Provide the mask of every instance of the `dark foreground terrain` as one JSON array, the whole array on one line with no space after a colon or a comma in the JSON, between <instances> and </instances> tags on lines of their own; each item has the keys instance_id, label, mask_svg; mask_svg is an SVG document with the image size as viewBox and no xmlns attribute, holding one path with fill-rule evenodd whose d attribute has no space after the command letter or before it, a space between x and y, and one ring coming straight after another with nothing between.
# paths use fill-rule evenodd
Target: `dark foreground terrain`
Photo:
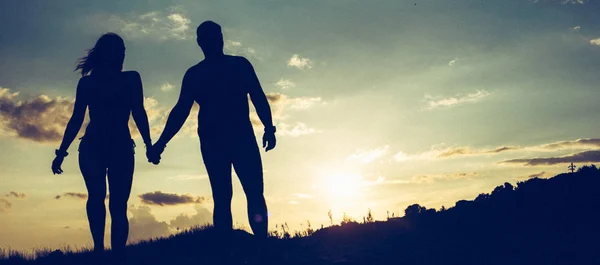
<instances>
[{"instance_id":1,"label":"dark foreground terrain","mask_svg":"<svg viewBox=\"0 0 600 265\"><path fill-rule=\"evenodd\" d=\"M558 175L549 179L532 179L513 185L507 183L494 189L490 194L482 194L472 201L460 201L452 208L439 210L427 209L418 205L411 205L405 211L405 217L390 219L384 222L366 222L361 224L350 222L316 231L308 236L284 239L272 238L269 244L269 249L263 261L256 264L304 264L308 265L331 264L471 264L475 265L494 264L567 264L571 265L600 264L600 171L594 166L581 168L577 173ZM128 247L129 258L127 264L187 264L215 264L216 241L213 230L209 228L189 231L169 238L140 243ZM56 252L42 254L35 260L27 260L18 256L6 257L0 260L0 264L93 264L101 259L91 257L91 253L67 253ZM242 231L236 231L233 247L233 260L227 264L247 264L257 252L251 235Z\"/></svg>"}]
</instances>

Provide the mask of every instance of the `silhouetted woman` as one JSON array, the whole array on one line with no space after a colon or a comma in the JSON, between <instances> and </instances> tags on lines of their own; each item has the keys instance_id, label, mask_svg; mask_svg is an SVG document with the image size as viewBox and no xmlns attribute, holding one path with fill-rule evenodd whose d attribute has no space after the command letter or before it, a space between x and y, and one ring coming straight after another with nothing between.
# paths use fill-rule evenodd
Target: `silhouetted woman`
<instances>
[{"instance_id":1,"label":"silhouetted woman","mask_svg":"<svg viewBox=\"0 0 600 265\"><path fill-rule=\"evenodd\" d=\"M130 195L134 170L134 144L127 124L131 113L140 132L148 152L151 147L151 140L148 120L144 105L143 89L140 75L134 71L122 71L125 54L125 46L122 38L115 33L107 33L98 39L94 48L90 49L87 55L79 60L76 69L81 71L82 77L78 83L73 113L67 125L63 140L52 164L53 174L62 174L61 165L69 147L81 128L87 108L89 108L89 123L79 146L79 165L88 191L87 214L96 252L102 252L104 248L106 182L108 175L109 193L109 207L112 219L111 234L112 251L122 255L128 236L127 202Z\"/></svg>"}]
</instances>

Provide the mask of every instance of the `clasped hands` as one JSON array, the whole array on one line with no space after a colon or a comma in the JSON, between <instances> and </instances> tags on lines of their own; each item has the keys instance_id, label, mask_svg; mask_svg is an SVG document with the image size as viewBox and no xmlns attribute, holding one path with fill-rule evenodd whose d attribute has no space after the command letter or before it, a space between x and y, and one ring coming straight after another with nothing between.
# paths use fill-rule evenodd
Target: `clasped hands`
<instances>
[{"instance_id":1,"label":"clasped hands","mask_svg":"<svg viewBox=\"0 0 600 265\"><path fill-rule=\"evenodd\" d=\"M160 163L161 155L164 151L165 146L167 145L155 143L154 145L149 145L151 144L146 145L146 156L148 160L148 162L157 165Z\"/></svg>"}]
</instances>

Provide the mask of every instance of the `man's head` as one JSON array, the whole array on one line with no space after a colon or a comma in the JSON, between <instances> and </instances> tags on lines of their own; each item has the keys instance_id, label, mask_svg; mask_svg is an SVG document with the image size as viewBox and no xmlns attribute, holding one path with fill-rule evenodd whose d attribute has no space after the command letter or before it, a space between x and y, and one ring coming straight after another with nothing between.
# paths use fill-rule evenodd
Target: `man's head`
<instances>
[{"instance_id":1,"label":"man's head","mask_svg":"<svg viewBox=\"0 0 600 265\"><path fill-rule=\"evenodd\" d=\"M203 51L206 57L207 55L223 54L223 47L224 43L223 41L223 37L220 25L212 21L205 21L198 26L197 31L197 42Z\"/></svg>"}]
</instances>

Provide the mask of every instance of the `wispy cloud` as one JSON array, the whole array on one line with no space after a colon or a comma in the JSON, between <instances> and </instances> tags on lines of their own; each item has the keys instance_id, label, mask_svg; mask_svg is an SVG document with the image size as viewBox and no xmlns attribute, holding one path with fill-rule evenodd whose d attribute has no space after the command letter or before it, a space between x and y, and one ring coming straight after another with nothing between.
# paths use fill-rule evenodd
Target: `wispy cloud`
<instances>
[{"instance_id":1,"label":"wispy cloud","mask_svg":"<svg viewBox=\"0 0 600 265\"><path fill-rule=\"evenodd\" d=\"M172 90L173 90L174 86L170 83L169 82L165 82L165 83L161 85L160 90L164 92L168 92Z\"/></svg>"},{"instance_id":2,"label":"wispy cloud","mask_svg":"<svg viewBox=\"0 0 600 265\"><path fill-rule=\"evenodd\" d=\"M257 53L255 49L250 47L246 47L239 41L225 40L224 45L224 50L228 53L232 55L242 55L248 57L256 58L257 59L262 60L262 59Z\"/></svg>"},{"instance_id":3,"label":"wispy cloud","mask_svg":"<svg viewBox=\"0 0 600 265\"><path fill-rule=\"evenodd\" d=\"M558 150L573 149L599 148L600 148L600 138L583 138L581 139L572 140L566 141L562 141L546 144L540 146L541 149L554 149Z\"/></svg>"},{"instance_id":4,"label":"wispy cloud","mask_svg":"<svg viewBox=\"0 0 600 265\"><path fill-rule=\"evenodd\" d=\"M295 86L295 83L290 80L281 78L275 85L281 89L285 90L296 87Z\"/></svg>"},{"instance_id":5,"label":"wispy cloud","mask_svg":"<svg viewBox=\"0 0 600 265\"><path fill-rule=\"evenodd\" d=\"M584 4L590 1L591 0L530 0L531 2L536 3L546 2L550 3L565 4Z\"/></svg>"},{"instance_id":6,"label":"wispy cloud","mask_svg":"<svg viewBox=\"0 0 600 265\"><path fill-rule=\"evenodd\" d=\"M317 130L313 128L309 128L306 124L301 122L298 122L294 125L290 125L286 123L279 123L278 126L278 130L277 134L284 136L298 137L299 136L311 134L318 132Z\"/></svg>"},{"instance_id":7,"label":"wispy cloud","mask_svg":"<svg viewBox=\"0 0 600 265\"><path fill-rule=\"evenodd\" d=\"M446 145L438 145L432 147L427 151L415 154L407 154L401 151L397 153L393 156L394 160L401 162L409 161L414 160L428 160L443 159L455 157L466 156L491 155L511 151L515 151L525 149L518 146L503 146L491 149L477 149L470 147L466 146L452 147L443 147Z\"/></svg>"},{"instance_id":8,"label":"wispy cloud","mask_svg":"<svg viewBox=\"0 0 600 265\"><path fill-rule=\"evenodd\" d=\"M441 107L452 107L465 104L478 102L491 95L491 93L484 90L479 90L474 93L463 95L457 95L453 97L438 99L430 95L425 95L425 100L427 104L429 109L433 109Z\"/></svg>"},{"instance_id":9,"label":"wispy cloud","mask_svg":"<svg viewBox=\"0 0 600 265\"><path fill-rule=\"evenodd\" d=\"M528 166L534 166L553 165L571 163L591 163L600 162L600 150L593 150L591 151L586 151L567 155L563 156L552 157L530 158L514 159L506 160L499 163L518 164L522 164Z\"/></svg>"},{"instance_id":10,"label":"wispy cloud","mask_svg":"<svg viewBox=\"0 0 600 265\"><path fill-rule=\"evenodd\" d=\"M453 66L458 62L458 58L451 60L448 64L448 66Z\"/></svg>"},{"instance_id":11,"label":"wispy cloud","mask_svg":"<svg viewBox=\"0 0 600 265\"><path fill-rule=\"evenodd\" d=\"M19 199L23 199L27 197L27 196L25 193L21 193L13 191L10 191L9 193L4 196L9 197L14 197Z\"/></svg>"},{"instance_id":12,"label":"wispy cloud","mask_svg":"<svg viewBox=\"0 0 600 265\"><path fill-rule=\"evenodd\" d=\"M137 13L132 13L128 15L124 16L111 15L106 21L109 27L119 29L119 32L129 38L149 38L157 40L183 40L188 39L192 34L190 28L191 20L178 8L170 8L165 10L157 10L141 14Z\"/></svg>"},{"instance_id":13,"label":"wispy cloud","mask_svg":"<svg viewBox=\"0 0 600 265\"><path fill-rule=\"evenodd\" d=\"M185 204L202 203L207 199L201 196L194 196L186 194L182 194L164 193L160 191L156 191L149 193L145 193L138 196L142 201L142 203L150 205L156 205L160 206Z\"/></svg>"},{"instance_id":14,"label":"wispy cloud","mask_svg":"<svg viewBox=\"0 0 600 265\"><path fill-rule=\"evenodd\" d=\"M448 181L453 181L471 179L476 177L480 174L476 172L458 172L460 173L438 174L433 174L417 175L412 177L408 179L387 179L380 176L375 180L364 182L369 185L387 185L410 184L429 184Z\"/></svg>"},{"instance_id":15,"label":"wispy cloud","mask_svg":"<svg viewBox=\"0 0 600 265\"><path fill-rule=\"evenodd\" d=\"M553 176L557 174L549 173L551 172L541 171L543 172L528 175L524 176L521 176L516 179L521 180L526 180L534 178L548 178Z\"/></svg>"},{"instance_id":16,"label":"wispy cloud","mask_svg":"<svg viewBox=\"0 0 600 265\"><path fill-rule=\"evenodd\" d=\"M390 147L388 145L370 150L366 150L360 149L357 150L349 156L347 158L348 161L355 161L366 164L373 162L383 157L388 154L389 148Z\"/></svg>"},{"instance_id":17,"label":"wispy cloud","mask_svg":"<svg viewBox=\"0 0 600 265\"><path fill-rule=\"evenodd\" d=\"M310 59L301 57L297 54L294 54L288 61L287 63L288 67L294 67L300 69L308 69L312 68L312 62Z\"/></svg>"},{"instance_id":18,"label":"wispy cloud","mask_svg":"<svg viewBox=\"0 0 600 265\"><path fill-rule=\"evenodd\" d=\"M55 198L55 199L68 198L72 198L77 199L84 200L88 198L88 194L79 192L67 192L60 195L56 195Z\"/></svg>"},{"instance_id":19,"label":"wispy cloud","mask_svg":"<svg viewBox=\"0 0 600 265\"><path fill-rule=\"evenodd\" d=\"M3 212L11 208L12 207L12 203L10 201L3 198L0 198L0 212Z\"/></svg>"}]
</instances>

